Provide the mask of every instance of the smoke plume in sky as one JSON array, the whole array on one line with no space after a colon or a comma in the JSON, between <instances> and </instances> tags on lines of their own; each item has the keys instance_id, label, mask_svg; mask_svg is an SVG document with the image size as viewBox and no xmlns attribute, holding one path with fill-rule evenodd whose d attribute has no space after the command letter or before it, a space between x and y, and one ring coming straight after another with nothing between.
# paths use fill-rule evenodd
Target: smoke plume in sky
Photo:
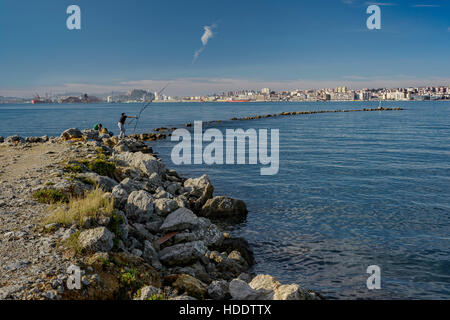
<instances>
[{"instance_id":1,"label":"smoke plume in sky","mask_svg":"<svg viewBox=\"0 0 450 320\"><path fill-rule=\"evenodd\" d=\"M202 46L201 48L196 51L195 52L194 54L192 63L195 63L199 56L204 50L205 49L208 42L214 35L213 29L217 27L217 26L218 25L214 24L210 26L204 26L204 32L201 38Z\"/></svg>"}]
</instances>

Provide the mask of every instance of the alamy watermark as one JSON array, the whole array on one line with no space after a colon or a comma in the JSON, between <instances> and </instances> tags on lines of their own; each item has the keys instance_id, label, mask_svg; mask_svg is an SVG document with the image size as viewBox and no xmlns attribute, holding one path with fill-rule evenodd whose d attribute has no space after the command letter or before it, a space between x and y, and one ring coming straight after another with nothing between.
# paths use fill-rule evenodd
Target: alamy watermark
<instances>
[{"instance_id":1,"label":"alamy watermark","mask_svg":"<svg viewBox=\"0 0 450 320\"><path fill-rule=\"evenodd\" d=\"M67 272L69 275L66 282L68 290L74 290L74 289L78 290L81 289L81 270L78 266L72 265L70 265L67 270Z\"/></svg>"},{"instance_id":2,"label":"alamy watermark","mask_svg":"<svg viewBox=\"0 0 450 320\"><path fill-rule=\"evenodd\" d=\"M77 5L71 5L67 7L66 13L71 15L67 18L66 23L66 25L69 30L80 30L81 28L81 10L79 6Z\"/></svg>"},{"instance_id":3,"label":"alamy watermark","mask_svg":"<svg viewBox=\"0 0 450 320\"><path fill-rule=\"evenodd\" d=\"M368 18L366 22L366 25L369 30L373 30L375 29L380 30L381 28L381 8L377 5L371 5L367 8L366 12L367 14L371 14Z\"/></svg>"},{"instance_id":4,"label":"alamy watermark","mask_svg":"<svg viewBox=\"0 0 450 320\"><path fill-rule=\"evenodd\" d=\"M246 164L255 165L259 163L264 166L260 170L260 175L276 175L279 170L279 129L270 129L270 156L268 152L268 129L249 129L245 130L241 129L226 129L225 138L221 131L215 128L206 129L204 133L202 121L195 121L193 138L190 131L186 129L176 129L172 134L171 141L180 141L173 148L171 154L171 160L175 165L188 164L216 164L220 165L225 164L229 165L234 164ZM209 142L204 148L203 147L203 142ZM246 148L248 140L248 149Z\"/></svg>"},{"instance_id":5,"label":"alamy watermark","mask_svg":"<svg viewBox=\"0 0 450 320\"><path fill-rule=\"evenodd\" d=\"M370 15L366 21L366 25L369 30L381 30L381 9L379 5L374 4L367 7L366 13ZM77 5L71 5L66 8L66 13L70 15L66 21L66 25L69 30L81 30L81 8Z\"/></svg>"},{"instance_id":6,"label":"alamy watermark","mask_svg":"<svg viewBox=\"0 0 450 320\"><path fill-rule=\"evenodd\" d=\"M381 268L377 265L372 265L367 267L366 273L370 274L370 275L366 282L367 288L370 290L377 289L381 289Z\"/></svg>"}]
</instances>

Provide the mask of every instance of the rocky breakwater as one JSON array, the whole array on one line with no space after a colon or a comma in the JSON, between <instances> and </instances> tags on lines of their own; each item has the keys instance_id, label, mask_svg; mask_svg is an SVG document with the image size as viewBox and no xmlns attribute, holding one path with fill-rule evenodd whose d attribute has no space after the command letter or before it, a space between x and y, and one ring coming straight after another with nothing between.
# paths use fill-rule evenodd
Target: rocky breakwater
<instances>
[{"instance_id":1,"label":"rocky breakwater","mask_svg":"<svg viewBox=\"0 0 450 320\"><path fill-rule=\"evenodd\" d=\"M245 239L231 236L221 231L214 221L234 218L245 219L248 209L243 201L223 196L214 196L214 188L207 175L186 179L167 167L146 144L135 138L128 138L120 140L116 137L98 135L90 130L68 129L57 139L51 139L54 144L78 146L79 156L64 161L57 176L51 181L33 188L32 195L36 202L52 203L47 208L38 231L53 243L52 248L61 253L53 262L63 267L55 269L51 281L58 283L47 284L47 292L33 285L21 297L29 299L39 298L54 299L127 299L150 300L166 299L265 300L287 300L320 299L319 295L296 284L284 285L269 275L256 275L251 273L251 266L255 264L253 251ZM65 282L70 279L73 270L80 270L81 282L79 289L67 288ZM11 294L0 288L3 298L15 298ZM27 143L17 138L15 144Z\"/></svg>"}]
</instances>

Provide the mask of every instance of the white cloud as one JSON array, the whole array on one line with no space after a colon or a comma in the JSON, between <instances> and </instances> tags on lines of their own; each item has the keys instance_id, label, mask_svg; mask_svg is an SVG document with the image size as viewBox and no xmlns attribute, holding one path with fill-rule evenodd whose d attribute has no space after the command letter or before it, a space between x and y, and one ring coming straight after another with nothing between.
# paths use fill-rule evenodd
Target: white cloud
<instances>
[{"instance_id":1,"label":"white cloud","mask_svg":"<svg viewBox=\"0 0 450 320\"><path fill-rule=\"evenodd\" d=\"M434 4L414 4L416 5L412 5L412 7L417 8L435 8L440 7L440 5Z\"/></svg>"},{"instance_id":2,"label":"white cloud","mask_svg":"<svg viewBox=\"0 0 450 320\"><path fill-rule=\"evenodd\" d=\"M214 35L213 29L217 27L217 26L218 25L214 24L210 26L204 26L204 32L201 38L202 46L201 48L194 52L193 60L192 63L193 63L197 60L199 56L204 50L208 42Z\"/></svg>"},{"instance_id":3,"label":"white cloud","mask_svg":"<svg viewBox=\"0 0 450 320\"><path fill-rule=\"evenodd\" d=\"M204 26L204 33L201 38L201 43L202 41L203 46L206 46L208 42L209 39L213 37L214 33L212 32L212 28L215 28L215 25L211 25L213 26Z\"/></svg>"},{"instance_id":4,"label":"white cloud","mask_svg":"<svg viewBox=\"0 0 450 320\"><path fill-rule=\"evenodd\" d=\"M366 5L370 5L385 6L397 6L397 4L396 3L392 3L376 2L366 2Z\"/></svg>"}]
</instances>

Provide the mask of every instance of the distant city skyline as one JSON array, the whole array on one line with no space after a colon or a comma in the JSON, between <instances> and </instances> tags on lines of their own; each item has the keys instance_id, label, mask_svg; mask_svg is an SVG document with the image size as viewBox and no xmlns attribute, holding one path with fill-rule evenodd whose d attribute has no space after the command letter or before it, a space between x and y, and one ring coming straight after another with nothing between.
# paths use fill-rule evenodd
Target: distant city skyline
<instances>
[{"instance_id":1,"label":"distant city skyline","mask_svg":"<svg viewBox=\"0 0 450 320\"><path fill-rule=\"evenodd\" d=\"M433 86L398 88L371 88L355 89L344 86L340 86L333 88L318 88L302 90L300 89L289 90L285 89L279 90L275 90L271 88L264 88L253 90L240 89L232 90L223 90L205 95L193 95L175 96L165 95L164 90L156 91L141 89L132 89L127 92L117 91L99 95L100 96L79 92L75 92L63 94L46 94L43 96L36 94L33 98L25 97L6 97L0 96L0 104L11 103L31 103L35 104L50 103L97 103L101 102L114 103L138 103L155 101L156 102L275 102L283 101L296 102L307 101L311 102L316 101L346 101L395 100L399 101L436 100L450 100L450 85L446 86Z\"/></svg>"},{"instance_id":2,"label":"distant city skyline","mask_svg":"<svg viewBox=\"0 0 450 320\"><path fill-rule=\"evenodd\" d=\"M436 86L448 86L450 82L450 14L450 4L446 1L412 1L374 2L358 0L314 1L240 1L214 2L201 0L190 3L183 1L61 1L53 0L34 2L3 0L0 6L0 96L32 97L36 94L62 94L66 92L84 92L92 94L103 94L113 91L127 91L134 88L157 91L169 82L166 94L175 96L203 95L230 90L243 89L252 90L267 87L277 90L328 88L347 86L355 89ZM365 10L369 4L378 4L382 9L382 30L369 30L365 27L367 16ZM81 30L67 30L65 22L67 18L66 9L71 3L80 6L82 19Z\"/></svg>"}]
</instances>

